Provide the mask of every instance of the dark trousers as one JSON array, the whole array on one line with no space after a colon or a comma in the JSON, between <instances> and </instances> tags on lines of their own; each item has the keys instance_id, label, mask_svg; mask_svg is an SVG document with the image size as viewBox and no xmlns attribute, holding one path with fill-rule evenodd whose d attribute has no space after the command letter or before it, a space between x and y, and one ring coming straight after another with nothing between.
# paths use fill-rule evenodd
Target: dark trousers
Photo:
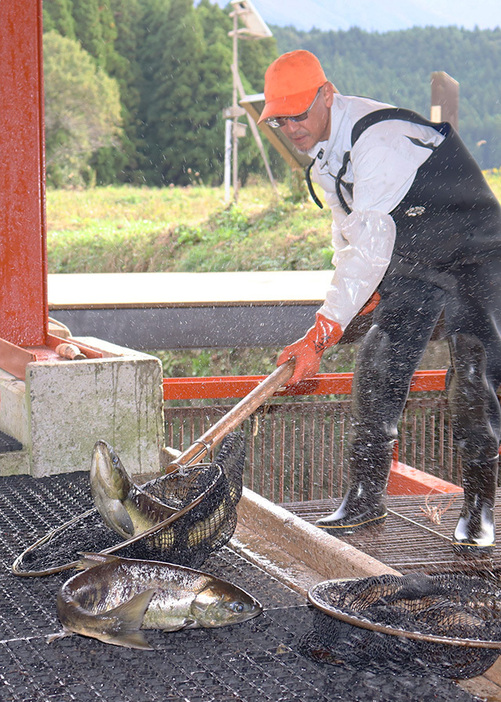
<instances>
[{"instance_id":1,"label":"dark trousers","mask_svg":"<svg viewBox=\"0 0 501 702\"><path fill-rule=\"evenodd\" d=\"M501 383L501 259L497 258L488 261L442 269L419 270L419 266L392 265L380 286L381 300L374 313L373 324L361 343L355 374L352 403L354 428L350 457L351 482L389 469L390 448L397 437L397 425L404 408L412 377L418 366L440 315L444 312L445 332L449 342L452 363L449 387L449 398L454 435L465 465L481 465L497 457L501 433L501 411L496 391Z\"/></svg>"}]
</instances>

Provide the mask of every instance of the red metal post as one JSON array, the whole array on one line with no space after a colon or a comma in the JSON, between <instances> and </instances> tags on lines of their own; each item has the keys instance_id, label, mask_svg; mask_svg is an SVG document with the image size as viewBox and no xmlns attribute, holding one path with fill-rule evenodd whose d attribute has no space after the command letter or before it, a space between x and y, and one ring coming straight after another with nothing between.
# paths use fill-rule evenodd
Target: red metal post
<instances>
[{"instance_id":1,"label":"red metal post","mask_svg":"<svg viewBox=\"0 0 501 702\"><path fill-rule=\"evenodd\" d=\"M0 277L0 337L18 346L35 346L45 344L48 325L44 158L43 70L42 65L42 0L1 0L0 5Z\"/></svg>"}]
</instances>

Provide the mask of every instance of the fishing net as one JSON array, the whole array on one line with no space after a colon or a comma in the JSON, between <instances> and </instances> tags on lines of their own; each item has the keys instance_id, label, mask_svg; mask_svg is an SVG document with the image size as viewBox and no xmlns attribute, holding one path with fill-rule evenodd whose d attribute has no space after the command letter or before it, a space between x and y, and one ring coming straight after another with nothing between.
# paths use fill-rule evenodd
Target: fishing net
<instances>
[{"instance_id":1,"label":"fishing net","mask_svg":"<svg viewBox=\"0 0 501 702\"><path fill-rule=\"evenodd\" d=\"M445 573L431 576L420 574L401 576L386 575L351 581L326 581L311 588L308 597L315 608L314 629L308 643L313 657L320 661L335 663L345 662L364 667L375 667L395 671L395 666L420 674L431 672L453 679L465 679L481 674L494 663L501 651L501 588L484 578L455 573Z\"/></svg>"},{"instance_id":2,"label":"fishing net","mask_svg":"<svg viewBox=\"0 0 501 702\"><path fill-rule=\"evenodd\" d=\"M233 535L237 521L236 507L242 493L242 481L245 458L245 440L243 434L234 432L225 438L215 460L209 464L201 464L185 469L184 473L167 474L142 485L143 490L175 511L167 524L126 541L106 526L96 508L91 508L58 526L26 549L13 563L13 573L23 576L37 576L49 574L72 568L79 559L81 553L85 551L114 553L131 558L152 558L194 568L199 568L211 553L225 545Z\"/></svg>"}]
</instances>

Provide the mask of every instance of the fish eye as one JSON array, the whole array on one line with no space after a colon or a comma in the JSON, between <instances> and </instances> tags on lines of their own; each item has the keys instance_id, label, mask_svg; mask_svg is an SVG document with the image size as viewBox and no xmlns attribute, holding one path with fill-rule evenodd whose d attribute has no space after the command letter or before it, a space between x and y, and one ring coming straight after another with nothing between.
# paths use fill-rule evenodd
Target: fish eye
<instances>
[{"instance_id":1,"label":"fish eye","mask_svg":"<svg viewBox=\"0 0 501 702\"><path fill-rule=\"evenodd\" d=\"M239 601L235 601L237 602L233 602L230 604L230 608L236 613L240 613L244 611L245 607L243 603Z\"/></svg>"}]
</instances>

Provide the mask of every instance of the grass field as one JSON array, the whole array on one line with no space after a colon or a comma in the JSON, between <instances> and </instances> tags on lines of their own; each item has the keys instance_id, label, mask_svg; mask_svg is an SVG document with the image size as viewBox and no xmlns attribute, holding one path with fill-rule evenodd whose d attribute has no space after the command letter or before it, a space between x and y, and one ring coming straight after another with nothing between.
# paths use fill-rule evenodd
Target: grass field
<instances>
[{"instance_id":1,"label":"grass field","mask_svg":"<svg viewBox=\"0 0 501 702\"><path fill-rule=\"evenodd\" d=\"M197 187L156 189L121 186L98 188L82 191L49 191L47 197L48 229L48 263L50 273L82 272L189 271L292 270L328 267L331 257L329 215L310 202L292 203L284 186L277 199L269 185L264 184L242 188L238 204L227 207L222 188Z\"/></svg>"}]
</instances>

